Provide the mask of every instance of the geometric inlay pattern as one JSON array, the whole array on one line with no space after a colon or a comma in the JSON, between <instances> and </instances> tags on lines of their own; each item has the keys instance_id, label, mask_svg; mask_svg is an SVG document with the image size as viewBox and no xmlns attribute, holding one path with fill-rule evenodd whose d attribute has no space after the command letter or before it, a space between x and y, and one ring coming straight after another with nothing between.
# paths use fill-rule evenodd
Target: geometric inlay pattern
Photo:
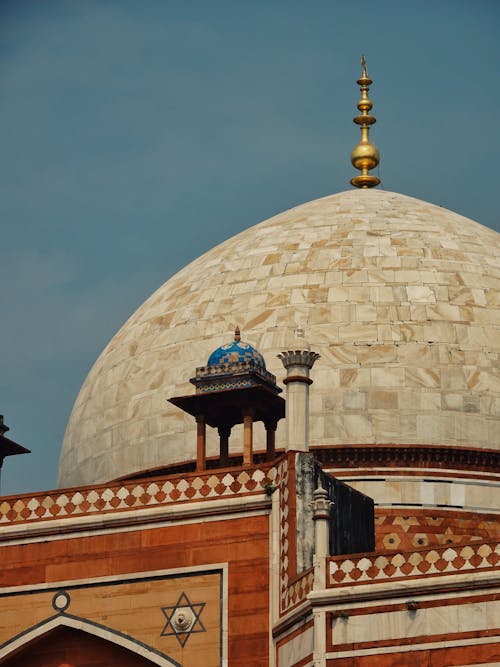
<instances>
[{"instance_id":1,"label":"geometric inlay pattern","mask_svg":"<svg viewBox=\"0 0 500 667\"><path fill-rule=\"evenodd\" d=\"M327 586L332 587L370 583L382 583L395 580L425 578L447 574L469 574L474 571L497 569L500 558L500 542L483 543L460 546L404 552L379 553L372 555L353 557L338 556L329 558L328 579Z\"/></svg>"},{"instance_id":2,"label":"geometric inlay pattern","mask_svg":"<svg viewBox=\"0 0 500 667\"><path fill-rule=\"evenodd\" d=\"M262 493L268 485L277 485L279 481L276 468L271 464L263 464L251 470L215 471L177 475L170 475L166 478L149 481L98 485L81 489L77 488L34 495L26 495L19 497L4 497L0 503L0 525L19 523L28 523L48 519L72 517L159 506L163 506L175 503L215 499L255 493Z\"/></svg>"},{"instance_id":3,"label":"geometric inlay pattern","mask_svg":"<svg viewBox=\"0 0 500 667\"><path fill-rule=\"evenodd\" d=\"M177 639L183 648L191 634L207 631L200 618L200 616L206 604L207 603L191 603L187 595L183 591L175 605L162 607L162 611L166 619L166 624L160 636L169 636L174 635Z\"/></svg>"},{"instance_id":4,"label":"geometric inlay pattern","mask_svg":"<svg viewBox=\"0 0 500 667\"><path fill-rule=\"evenodd\" d=\"M314 582L314 570L310 569L303 574L286 588L282 592L282 606L280 610L282 614L289 611L301 602L306 599L307 595L312 591Z\"/></svg>"},{"instance_id":5,"label":"geometric inlay pattern","mask_svg":"<svg viewBox=\"0 0 500 667\"><path fill-rule=\"evenodd\" d=\"M289 545L290 523L295 517L290 517L289 504L290 487L294 482L289 473L288 460L284 459L278 466L278 477L280 481L277 492L279 493L280 501L279 505L280 509L280 614L283 615L304 600L313 587L314 579L314 570L308 570L296 578L296 572L291 572L291 566L289 558Z\"/></svg>"},{"instance_id":6,"label":"geometric inlay pattern","mask_svg":"<svg viewBox=\"0 0 500 667\"><path fill-rule=\"evenodd\" d=\"M401 551L411 551L425 548L464 545L474 542L489 542L496 541L500 536L500 521L498 516L481 514L475 512L428 510L423 509L409 513L378 508L375 513L376 539L376 551L396 550Z\"/></svg>"}]
</instances>

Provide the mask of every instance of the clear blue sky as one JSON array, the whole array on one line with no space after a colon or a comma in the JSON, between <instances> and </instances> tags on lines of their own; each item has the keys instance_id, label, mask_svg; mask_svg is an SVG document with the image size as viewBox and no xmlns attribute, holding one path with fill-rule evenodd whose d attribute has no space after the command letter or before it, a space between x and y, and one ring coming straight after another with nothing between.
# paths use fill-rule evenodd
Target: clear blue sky
<instances>
[{"instance_id":1,"label":"clear blue sky","mask_svg":"<svg viewBox=\"0 0 500 667\"><path fill-rule=\"evenodd\" d=\"M2 252L0 410L11 429L9 436L33 450L32 455L6 458L2 474L3 494L54 488L60 446L71 407L90 366L115 331L152 291L190 260L235 233L296 204L346 189L353 172L348 157L360 134L352 122L359 91L356 85L361 52L367 55L377 125L371 134L382 154L380 173L385 188L440 204L499 230L499 185L495 182L500 145L498 128L500 3L496 0L440 0L357 2L326 0L214 0L208 1L138 0L2 0L0 6L0 208Z\"/></svg>"}]
</instances>

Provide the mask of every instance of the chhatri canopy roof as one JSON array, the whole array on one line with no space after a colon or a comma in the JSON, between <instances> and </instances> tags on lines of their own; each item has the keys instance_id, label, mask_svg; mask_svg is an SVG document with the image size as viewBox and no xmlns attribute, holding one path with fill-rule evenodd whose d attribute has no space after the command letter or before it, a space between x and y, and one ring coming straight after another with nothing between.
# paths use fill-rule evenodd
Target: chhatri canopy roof
<instances>
[{"instance_id":1,"label":"chhatri canopy roof","mask_svg":"<svg viewBox=\"0 0 500 667\"><path fill-rule=\"evenodd\" d=\"M241 340L239 327L235 333L234 340L229 343L222 345L212 352L207 361L207 366L216 366L222 364L250 362L254 362L255 365L265 369L266 365L262 354L249 344Z\"/></svg>"},{"instance_id":2,"label":"chhatri canopy roof","mask_svg":"<svg viewBox=\"0 0 500 667\"><path fill-rule=\"evenodd\" d=\"M500 448L499 310L500 260L500 235L449 210L396 193L361 189L341 193L298 206L251 228L217 246L172 277L139 308L110 341L85 380L68 424L60 460L60 485L88 484L195 457L194 420L166 401L172 396L190 394L189 379L223 337L239 323L249 343L265 355L269 371L281 379L284 373L276 354L294 344L293 335L299 326L311 348L322 355L314 370L310 399L312 444L426 444L488 448ZM277 431L277 446L283 445L283 425ZM256 428L255 445L259 449L259 433Z\"/></svg>"}]
</instances>

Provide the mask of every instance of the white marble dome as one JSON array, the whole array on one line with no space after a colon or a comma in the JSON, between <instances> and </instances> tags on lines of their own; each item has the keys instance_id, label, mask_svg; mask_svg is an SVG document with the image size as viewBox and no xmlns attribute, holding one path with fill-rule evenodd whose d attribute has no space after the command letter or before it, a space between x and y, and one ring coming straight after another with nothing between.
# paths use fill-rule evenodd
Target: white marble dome
<instances>
[{"instance_id":1,"label":"white marble dome","mask_svg":"<svg viewBox=\"0 0 500 667\"><path fill-rule=\"evenodd\" d=\"M194 420L166 401L170 397L194 392L189 380L214 348L227 341L238 324L243 338L263 353L269 370L281 380L285 374L276 353L291 346L297 325L304 330L307 342L322 356L313 368L311 394L311 444L428 444L500 449L500 235L449 210L399 194L377 190L352 190L295 207L245 231L207 252L168 280L127 321L102 352L81 388L67 427L60 460L59 483L65 486L100 482L195 456ZM278 430L277 446L283 446L284 427ZM255 446L265 448L257 429ZM241 449L237 436L231 446ZM208 452L215 453L215 437Z\"/></svg>"}]
</instances>

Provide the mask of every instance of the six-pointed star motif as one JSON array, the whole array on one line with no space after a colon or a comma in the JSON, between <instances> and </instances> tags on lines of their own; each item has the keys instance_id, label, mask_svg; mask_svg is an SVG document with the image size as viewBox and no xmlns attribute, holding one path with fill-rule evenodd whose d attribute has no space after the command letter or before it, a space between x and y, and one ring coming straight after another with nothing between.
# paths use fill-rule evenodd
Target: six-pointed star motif
<instances>
[{"instance_id":1,"label":"six-pointed star motif","mask_svg":"<svg viewBox=\"0 0 500 667\"><path fill-rule=\"evenodd\" d=\"M161 636L175 635L181 646L184 646L191 634L207 631L199 617L204 608L207 603L192 603L183 591L175 605L162 607L162 611L167 621L163 630Z\"/></svg>"}]
</instances>

